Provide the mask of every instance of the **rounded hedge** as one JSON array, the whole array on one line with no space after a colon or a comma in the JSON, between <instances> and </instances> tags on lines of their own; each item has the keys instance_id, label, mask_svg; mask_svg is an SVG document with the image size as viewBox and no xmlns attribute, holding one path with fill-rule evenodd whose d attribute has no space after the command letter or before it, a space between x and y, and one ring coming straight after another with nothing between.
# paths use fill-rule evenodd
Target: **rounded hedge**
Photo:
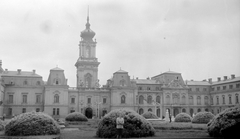
<instances>
[{"instance_id":1,"label":"rounded hedge","mask_svg":"<svg viewBox=\"0 0 240 139\"><path fill-rule=\"evenodd\" d=\"M4 130L4 125L5 127L4 120L3 122L0 118L0 131Z\"/></svg>"},{"instance_id":2,"label":"rounded hedge","mask_svg":"<svg viewBox=\"0 0 240 139\"><path fill-rule=\"evenodd\" d=\"M24 113L17 116L13 118L9 121L5 127L5 135L12 136L22 136L41 135L55 135L60 134L60 130L59 126L55 120L50 116L44 113L40 112L27 112L29 113Z\"/></svg>"},{"instance_id":3,"label":"rounded hedge","mask_svg":"<svg viewBox=\"0 0 240 139\"><path fill-rule=\"evenodd\" d=\"M155 130L150 122L145 119L145 118L134 111L133 110L123 109L115 109L117 110L113 110L103 117L99 123L98 128L96 133L97 137L106 138L115 138L117 134L116 124L116 120L119 115L124 115L124 127L122 135L126 138L133 137L143 137L152 136L155 134Z\"/></svg>"},{"instance_id":4,"label":"rounded hedge","mask_svg":"<svg viewBox=\"0 0 240 139\"><path fill-rule=\"evenodd\" d=\"M79 112L74 112L69 114L68 114L66 118L64 119L67 121L88 121L87 117L81 113Z\"/></svg>"},{"instance_id":5,"label":"rounded hedge","mask_svg":"<svg viewBox=\"0 0 240 139\"><path fill-rule=\"evenodd\" d=\"M194 117L193 116L192 123L207 124L209 122L211 121L209 120L212 120L214 116L211 112L201 112L197 113Z\"/></svg>"},{"instance_id":6,"label":"rounded hedge","mask_svg":"<svg viewBox=\"0 0 240 139\"><path fill-rule=\"evenodd\" d=\"M186 113L181 113L177 114L174 121L177 122L191 122L192 119L190 115Z\"/></svg>"},{"instance_id":7,"label":"rounded hedge","mask_svg":"<svg viewBox=\"0 0 240 139\"><path fill-rule=\"evenodd\" d=\"M142 116L146 119L160 119L152 112L148 112L150 111L143 113Z\"/></svg>"},{"instance_id":8,"label":"rounded hedge","mask_svg":"<svg viewBox=\"0 0 240 139\"><path fill-rule=\"evenodd\" d=\"M215 137L227 137L234 136L232 137L239 136L240 122L240 106L236 106L236 107L229 108L223 111L214 117L207 125L207 129L210 136Z\"/></svg>"}]
</instances>

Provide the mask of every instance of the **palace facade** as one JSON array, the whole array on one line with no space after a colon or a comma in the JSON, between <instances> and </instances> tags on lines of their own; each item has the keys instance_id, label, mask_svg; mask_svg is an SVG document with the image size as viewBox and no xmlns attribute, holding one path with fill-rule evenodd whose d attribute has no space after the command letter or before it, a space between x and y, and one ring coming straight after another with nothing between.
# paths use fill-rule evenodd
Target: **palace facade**
<instances>
[{"instance_id":1,"label":"palace facade","mask_svg":"<svg viewBox=\"0 0 240 139\"><path fill-rule=\"evenodd\" d=\"M43 111L56 118L63 118L69 113L77 111L85 114L88 118L97 117L101 117L113 109L126 108L134 110L140 114L149 111L155 112L157 116L164 117L167 109L174 116L181 112L185 112L191 114L203 111L209 111L216 114L229 107L239 105L240 85L240 77L235 77L235 75L225 76L222 79L219 77L216 82L211 79L200 81L184 81L181 73L169 71L163 73L147 79L130 79L128 72L121 70L116 71L111 79L107 80L107 84L100 87L98 77L98 67L100 63L96 56L96 52L97 42L94 40L95 32L90 29L89 17L87 17L86 29L81 32L79 46L79 57L75 64L77 71L77 87L69 87L65 77L64 70L57 67L50 70L49 76L47 81L43 81L42 76L38 75L35 70L31 71L22 71L20 68L15 71L11 71L7 69L3 70L2 65L2 61L0 61L0 116L5 115L8 117L31 111Z\"/></svg>"}]
</instances>

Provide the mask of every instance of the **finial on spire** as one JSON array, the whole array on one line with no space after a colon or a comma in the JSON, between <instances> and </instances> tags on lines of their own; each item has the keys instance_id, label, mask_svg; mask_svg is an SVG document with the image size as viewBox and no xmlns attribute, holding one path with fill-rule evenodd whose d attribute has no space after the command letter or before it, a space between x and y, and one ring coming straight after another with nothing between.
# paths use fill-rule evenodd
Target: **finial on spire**
<instances>
[{"instance_id":1,"label":"finial on spire","mask_svg":"<svg viewBox=\"0 0 240 139\"><path fill-rule=\"evenodd\" d=\"M89 24L89 5L88 6L87 17L87 21Z\"/></svg>"}]
</instances>

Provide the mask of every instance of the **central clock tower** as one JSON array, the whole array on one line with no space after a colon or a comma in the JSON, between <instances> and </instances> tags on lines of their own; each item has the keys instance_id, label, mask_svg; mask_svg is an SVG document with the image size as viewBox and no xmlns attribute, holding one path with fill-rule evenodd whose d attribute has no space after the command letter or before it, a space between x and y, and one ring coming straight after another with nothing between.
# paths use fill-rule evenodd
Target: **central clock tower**
<instances>
[{"instance_id":1,"label":"central clock tower","mask_svg":"<svg viewBox=\"0 0 240 139\"><path fill-rule=\"evenodd\" d=\"M82 31L80 35L81 39L81 40L79 43L79 57L75 65L77 69L77 87L80 88L94 88L98 87L98 66L100 63L96 57L96 43L97 45L96 38L94 42L93 39L95 35L95 32L90 29L89 16L87 16L87 18L86 29Z\"/></svg>"}]
</instances>

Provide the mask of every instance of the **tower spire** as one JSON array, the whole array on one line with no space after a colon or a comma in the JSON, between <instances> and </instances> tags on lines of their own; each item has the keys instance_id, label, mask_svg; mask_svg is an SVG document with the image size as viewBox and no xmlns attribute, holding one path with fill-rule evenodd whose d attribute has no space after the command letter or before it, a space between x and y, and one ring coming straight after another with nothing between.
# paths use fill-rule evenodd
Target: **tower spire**
<instances>
[{"instance_id":1,"label":"tower spire","mask_svg":"<svg viewBox=\"0 0 240 139\"><path fill-rule=\"evenodd\" d=\"M89 29L90 29L89 16L89 5L88 7L87 15L87 19L86 28Z\"/></svg>"}]
</instances>

